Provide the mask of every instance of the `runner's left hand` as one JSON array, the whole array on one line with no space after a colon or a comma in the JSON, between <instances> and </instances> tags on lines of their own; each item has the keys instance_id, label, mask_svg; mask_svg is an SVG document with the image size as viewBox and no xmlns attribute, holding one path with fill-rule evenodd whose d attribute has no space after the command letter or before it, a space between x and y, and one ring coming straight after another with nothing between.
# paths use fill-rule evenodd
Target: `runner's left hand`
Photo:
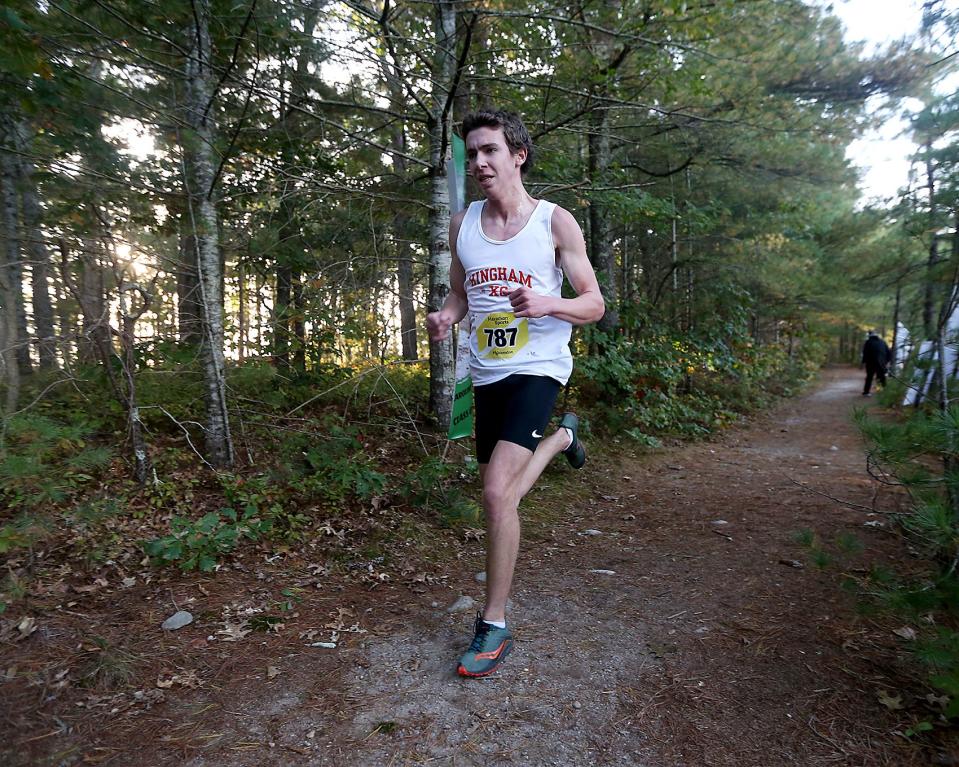
<instances>
[{"instance_id":1,"label":"runner's left hand","mask_svg":"<svg viewBox=\"0 0 959 767\"><path fill-rule=\"evenodd\" d=\"M524 286L517 289L508 294L515 316L519 317L538 318L549 315L552 298L538 294Z\"/></svg>"}]
</instances>

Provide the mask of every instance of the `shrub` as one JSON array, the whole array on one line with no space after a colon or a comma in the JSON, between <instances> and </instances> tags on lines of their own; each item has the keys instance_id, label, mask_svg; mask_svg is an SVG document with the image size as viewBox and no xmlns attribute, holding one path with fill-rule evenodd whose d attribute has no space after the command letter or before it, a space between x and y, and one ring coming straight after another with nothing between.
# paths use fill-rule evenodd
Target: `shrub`
<instances>
[{"instance_id":1,"label":"shrub","mask_svg":"<svg viewBox=\"0 0 959 767\"><path fill-rule=\"evenodd\" d=\"M240 516L232 507L205 514L198 521L175 515L170 522L171 534L143 543L143 550L158 563L177 562L180 568L185 571L196 569L206 572L215 569L220 556L233 550L241 537L256 541L271 530L272 522L268 519L259 518L256 507L247 507Z\"/></svg>"}]
</instances>

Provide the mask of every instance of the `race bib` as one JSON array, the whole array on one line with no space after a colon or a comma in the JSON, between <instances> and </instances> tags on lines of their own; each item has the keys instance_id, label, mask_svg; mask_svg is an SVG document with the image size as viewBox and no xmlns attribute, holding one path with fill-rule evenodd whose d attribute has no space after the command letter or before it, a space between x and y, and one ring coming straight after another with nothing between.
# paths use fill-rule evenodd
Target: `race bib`
<instances>
[{"instance_id":1,"label":"race bib","mask_svg":"<svg viewBox=\"0 0 959 767\"><path fill-rule=\"evenodd\" d=\"M477 344L479 356L491 359L506 359L511 358L527 345L529 338L528 323L526 318L516 318L512 312L496 312L488 314L477 327Z\"/></svg>"}]
</instances>

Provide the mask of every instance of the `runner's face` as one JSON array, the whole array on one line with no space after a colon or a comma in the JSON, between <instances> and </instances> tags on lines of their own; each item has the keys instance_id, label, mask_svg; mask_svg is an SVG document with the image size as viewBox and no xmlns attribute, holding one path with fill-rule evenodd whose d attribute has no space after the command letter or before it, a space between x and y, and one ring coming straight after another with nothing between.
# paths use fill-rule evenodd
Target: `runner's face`
<instances>
[{"instance_id":1,"label":"runner's face","mask_svg":"<svg viewBox=\"0 0 959 767\"><path fill-rule=\"evenodd\" d=\"M521 176L520 169L526 158L526 149L521 149L514 154L510 150L501 127L484 127L471 130L466 139L466 147L469 172L486 195L498 187L511 186Z\"/></svg>"}]
</instances>

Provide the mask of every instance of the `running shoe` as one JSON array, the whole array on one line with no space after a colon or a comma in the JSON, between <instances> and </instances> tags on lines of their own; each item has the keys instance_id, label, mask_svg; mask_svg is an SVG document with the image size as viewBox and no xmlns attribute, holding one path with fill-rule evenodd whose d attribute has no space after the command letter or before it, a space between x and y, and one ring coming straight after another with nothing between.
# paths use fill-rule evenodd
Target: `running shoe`
<instances>
[{"instance_id":1,"label":"running shoe","mask_svg":"<svg viewBox=\"0 0 959 767\"><path fill-rule=\"evenodd\" d=\"M572 442L566 449L562 451L570 465L575 469L581 468L586 463L586 452L578 437L578 433L579 419L574 413L568 412L563 415L559 425L560 427L569 429L572 435Z\"/></svg>"},{"instance_id":2,"label":"running shoe","mask_svg":"<svg viewBox=\"0 0 959 767\"><path fill-rule=\"evenodd\" d=\"M474 626L474 637L466 653L462 656L457 670L460 675L466 677L485 677L496 670L512 649L513 643L512 635L508 628L499 628L483 621L482 615L478 614Z\"/></svg>"}]
</instances>

